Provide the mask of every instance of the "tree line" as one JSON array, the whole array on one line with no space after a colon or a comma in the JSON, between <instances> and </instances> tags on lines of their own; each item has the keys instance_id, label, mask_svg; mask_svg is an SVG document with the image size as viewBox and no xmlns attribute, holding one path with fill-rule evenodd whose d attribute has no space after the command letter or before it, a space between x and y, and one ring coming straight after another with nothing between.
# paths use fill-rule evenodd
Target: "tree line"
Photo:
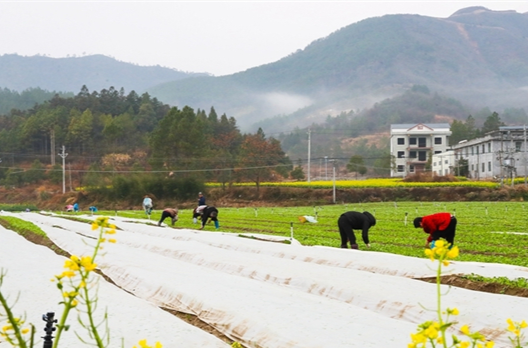
<instances>
[{"instance_id":1,"label":"tree line","mask_svg":"<svg viewBox=\"0 0 528 348\"><path fill-rule=\"evenodd\" d=\"M279 141L271 137L267 138L261 128L254 134L242 134L238 128L235 119L224 114L218 116L213 106L207 114L204 110L195 110L188 106L181 108L168 106L146 93L139 95L133 91L127 94L122 87L119 91L112 87L91 93L84 85L77 95L68 97L56 94L49 101L35 105L27 110L14 109L0 116L0 179L4 184L17 185L48 179L57 182L62 175L62 155L67 159L69 173L78 186L103 187L111 183L123 186L124 177L136 179L136 187L146 185L155 175L159 180L191 178L194 187L207 180L219 181L225 184L239 180L252 180L258 184L263 180L288 177L292 167L290 160L283 151ZM62 145L67 150L62 154ZM121 182L115 182L117 176Z\"/></svg>"}]
</instances>

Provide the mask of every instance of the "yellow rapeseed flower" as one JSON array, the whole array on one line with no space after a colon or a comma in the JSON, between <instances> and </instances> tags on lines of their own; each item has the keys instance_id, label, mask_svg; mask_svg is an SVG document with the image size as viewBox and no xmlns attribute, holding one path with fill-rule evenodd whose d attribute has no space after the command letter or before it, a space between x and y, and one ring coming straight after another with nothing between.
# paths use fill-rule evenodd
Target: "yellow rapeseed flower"
<instances>
[{"instance_id":1,"label":"yellow rapeseed flower","mask_svg":"<svg viewBox=\"0 0 528 348\"><path fill-rule=\"evenodd\" d=\"M465 325L461 327L460 330L463 334L467 335L471 334L470 333L468 325Z\"/></svg>"},{"instance_id":2,"label":"yellow rapeseed flower","mask_svg":"<svg viewBox=\"0 0 528 348\"><path fill-rule=\"evenodd\" d=\"M520 328L524 329L524 328L528 327L528 325L524 319L520 324Z\"/></svg>"},{"instance_id":3,"label":"yellow rapeseed flower","mask_svg":"<svg viewBox=\"0 0 528 348\"><path fill-rule=\"evenodd\" d=\"M115 229L112 229L108 230L104 233L109 234L115 234L116 232L116 230Z\"/></svg>"},{"instance_id":4,"label":"yellow rapeseed flower","mask_svg":"<svg viewBox=\"0 0 528 348\"><path fill-rule=\"evenodd\" d=\"M74 272L70 270L71 271L64 271L59 277L61 278L66 277L71 278L75 276L75 272Z\"/></svg>"},{"instance_id":5,"label":"yellow rapeseed flower","mask_svg":"<svg viewBox=\"0 0 528 348\"><path fill-rule=\"evenodd\" d=\"M466 341L464 341L460 343L459 348L466 348L470 347L470 342Z\"/></svg>"},{"instance_id":6,"label":"yellow rapeseed flower","mask_svg":"<svg viewBox=\"0 0 528 348\"><path fill-rule=\"evenodd\" d=\"M107 240L109 241L107 242L112 243L116 243L116 239L111 238Z\"/></svg>"},{"instance_id":7,"label":"yellow rapeseed flower","mask_svg":"<svg viewBox=\"0 0 528 348\"><path fill-rule=\"evenodd\" d=\"M97 265L96 264L92 262L92 260L91 256L83 256L80 262L81 266L85 268L87 271L91 271L95 269Z\"/></svg>"},{"instance_id":8,"label":"yellow rapeseed flower","mask_svg":"<svg viewBox=\"0 0 528 348\"><path fill-rule=\"evenodd\" d=\"M22 334L27 334L30 330L27 328L25 328L21 330Z\"/></svg>"},{"instance_id":9,"label":"yellow rapeseed flower","mask_svg":"<svg viewBox=\"0 0 528 348\"><path fill-rule=\"evenodd\" d=\"M435 260L434 253L431 249L427 248L429 249L425 249L425 255L429 257L431 261L434 261Z\"/></svg>"},{"instance_id":10,"label":"yellow rapeseed flower","mask_svg":"<svg viewBox=\"0 0 528 348\"><path fill-rule=\"evenodd\" d=\"M448 308L447 310L447 313L451 315L459 315L459 311L456 307L452 309Z\"/></svg>"},{"instance_id":11,"label":"yellow rapeseed flower","mask_svg":"<svg viewBox=\"0 0 528 348\"><path fill-rule=\"evenodd\" d=\"M447 257L451 259L458 257L459 253L459 249L458 246L453 246L447 253Z\"/></svg>"}]
</instances>

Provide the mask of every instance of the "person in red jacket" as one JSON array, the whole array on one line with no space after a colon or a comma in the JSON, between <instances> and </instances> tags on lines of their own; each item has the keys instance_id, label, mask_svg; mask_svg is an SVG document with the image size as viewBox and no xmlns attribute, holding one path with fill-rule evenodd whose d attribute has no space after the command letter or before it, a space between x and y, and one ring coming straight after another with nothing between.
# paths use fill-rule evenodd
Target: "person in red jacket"
<instances>
[{"instance_id":1,"label":"person in red jacket","mask_svg":"<svg viewBox=\"0 0 528 348\"><path fill-rule=\"evenodd\" d=\"M441 238L445 239L451 246L454 245L454 241L456 229L457 221L456 217L451 214L446 212L445 212L414 218L414 224L415 228L421 227L424 231L424 232L429 234L425 246L428 247L434 248L435 241Z\"/></svg>"}]
</instances>

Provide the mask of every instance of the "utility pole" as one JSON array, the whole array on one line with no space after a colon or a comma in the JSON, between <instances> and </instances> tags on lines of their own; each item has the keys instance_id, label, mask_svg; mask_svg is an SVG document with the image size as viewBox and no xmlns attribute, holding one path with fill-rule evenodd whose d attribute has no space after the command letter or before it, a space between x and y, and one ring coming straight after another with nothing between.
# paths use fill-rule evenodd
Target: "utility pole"
<instances>
[{"instance_id":1,"label":"utility pole","mask_svg":"<svg viewBox=\"0 0 528 348\"><path fill-rule=\"evenodd\" d=\"M50 139L51 145L50 143L51 148L51 152L50 150L51 156L51 165L54 166L55 164L55 156L53 153L54 150L55 152L55 138L54 129L51 129L50 134Z\"/></svg>"},{"instance_id":2,"label":"utility pole","mask_svg":"<svg viewBox=\"0 0 528 348\"><path fill-rule=\"evenodd\" d=\"M331 161L333 164L333 202L335 205L336 201L336 179L335 174L336 176L335 163L335 159L331 160Z\"/></svg>"},{"instance_id":3,"label":"utility pole","mask_svg":"<svg viewBox=\"0 0 528 348\"><path fill-rule=\"evenodd\" d=\"M308 161L307 178L307 182L310 183L310 171L311 153L311 129L308 129Z\"/></svg>"},{"instance_id":4,"label":"utility pole","mask_svg":"<svg viewBox=\"0 0 528 348\"><path fill-rule=\"evenodd\" d=\"M325 181L328 181L328 173L327 166L328 160L328 156L324 156L325 160Z\"/></svg>"},{"instance_id":5,"label":"utility pole","mask_svg":"<svg viewBox=\"0 0 528 348\"><path fill-rule=\"evenodd\" d=\"M63 171L63 194L64 194L66 190L65 189L65 158L66 158L68 154L66 153L65 152L65 147L63 144L62 149L62 153L57 154L62 158L63 165L62 163Z\"/></svg>"},{"instance_id":6,"label":"utility pole","mask_svg":"<svg viewBox=\"0 0 528 348\"><path fill-rule=\"evenodd\" d=\"M71 163L68 164L69 174L69 191L71 192L73 191L72 184L71 169Z\"/></svg>"},{"instance_id":7,"label":"utility pole","mask_svg":"<svg viewBox=\"0 0 528 348\"><path fill-rule=\"evenodd\" d=\"M526 125L524 125L524 150L523 154L524 160L524 185L526 188L527 183L526 182Z\"/></svg>"}]
</instances>

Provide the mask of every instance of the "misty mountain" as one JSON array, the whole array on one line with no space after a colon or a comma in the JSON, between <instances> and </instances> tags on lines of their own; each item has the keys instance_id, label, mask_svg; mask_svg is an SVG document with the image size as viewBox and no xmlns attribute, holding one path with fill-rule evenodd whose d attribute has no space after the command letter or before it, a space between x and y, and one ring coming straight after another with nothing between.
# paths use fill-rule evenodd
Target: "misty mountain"
<instances>
[{"instance_id":1,"label":"misty mountain","mask_svg":"<svg viewBox=\"0 0 528 348\"><path fill-rule=\"evenodd\" d=\"M300 126L323 120L329 115L335 116L344 111L364 109L384 99L399 95L414 85L421 85L448 97L455 98L470 106L495 108L528 107L528 14L521 14L514 11L492 11L482 7L472 7L460 10L447 18L438 18L416 15L389 15L367 19L343 28L278 61L231 75L218 77L204 76L165 83L149 89L149 93L166 103L180 107L188 105L194 108L208 109L212 106L235 118L242 129L251 129L257 121L261 127L267 118L295 114Z\"/></svg>"},{"instance_id":2,"label":"misty mountain","mask_svg":"<svg viewBox=\"0 0 528 348\"><path fill-rule=\"evenodd\" d=\"M39 56L26 57L15 54L0 55L0 88L7 88L11 90L21 91L32 88L39 88L45 90L78 93L83 85L87 86L90 91L97 91L113 87L118 90L122 87L128 92L133 90L140 94L144 92L149 88L166 82L184 79L189 77L204 74L192 74L158 66L142 66L121 62L112 58L101 55L93 55L80 57L54 58Z\"/></svg>"}]
</instances>

